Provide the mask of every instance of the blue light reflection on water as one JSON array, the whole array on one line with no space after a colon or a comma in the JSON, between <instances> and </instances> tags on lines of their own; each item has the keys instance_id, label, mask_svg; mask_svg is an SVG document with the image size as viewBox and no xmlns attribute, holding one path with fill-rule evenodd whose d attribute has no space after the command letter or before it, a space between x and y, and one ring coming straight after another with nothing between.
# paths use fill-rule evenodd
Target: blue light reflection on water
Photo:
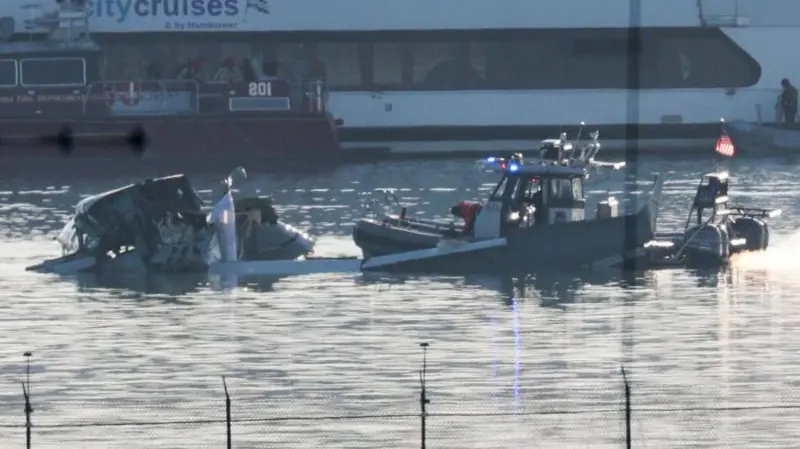
<instances>
[{"instance_id":1,"label":"blue light reflection on water","mask_svg":"<svg viewBox=\"0 0 800 449\"><path fill-rule=\"evenodd\" d=\"M521 343L521 339L519 313L520 309L519 304L519 300L516 298L512 298L512 328L514 336L514 363L513 386L514 407L520 408L522 401L520 389L520 373L521 369L520 365Z\"/></svg>"},{"instance_id":2,"label":"blue light reflection on water","mask_svg":"<svg viewBox=\"0 0 800 449\"><path fill-rule=\"evenodd\" d=\"M495 381L495 385L500 385L502 380L502 374L500 371L500 363L496 341L494 332L492 332L492 336L489 343L490 349L492 356L492 376ZM490 325L490 329L496 329L498 324L497 319L493 314L489 319ZM494 399L497 400L501 397L500 388L495 388L493 395Z\"/></svg>"}]
</instances>

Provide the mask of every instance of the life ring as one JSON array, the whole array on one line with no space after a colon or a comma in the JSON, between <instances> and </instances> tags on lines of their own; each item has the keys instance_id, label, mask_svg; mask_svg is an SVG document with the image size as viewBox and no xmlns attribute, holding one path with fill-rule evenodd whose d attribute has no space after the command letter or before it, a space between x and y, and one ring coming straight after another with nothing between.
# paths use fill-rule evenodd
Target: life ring
<instances>
[{"instance_id":1,"label":"life ring","mask_svg":"<svg viewBox=\"0 0 800 449\"><path fill-rule=\"evenodd\" d=\"M120 93L120 101L127 106L134 106L138 104L140 99L140 89L137 89L136 82L130 81L126 89Z\"/></svg>"}]
</instances>

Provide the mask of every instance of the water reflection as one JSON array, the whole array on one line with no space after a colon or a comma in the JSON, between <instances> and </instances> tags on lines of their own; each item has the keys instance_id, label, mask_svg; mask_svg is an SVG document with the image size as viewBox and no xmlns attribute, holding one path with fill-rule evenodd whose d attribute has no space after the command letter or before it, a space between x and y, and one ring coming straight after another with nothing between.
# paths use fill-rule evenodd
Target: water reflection
<instances>
[{"instance_id":1,"label":"water reflection","mask_svg":"<svg viewBox=\"0 0 800 449\"><path fill-rule=\"evenodd\" d=\"M204 273L186 274L139 274L121 273L105 274L83 273L79 275L61 278L63 281L74 282L80 291L86 293L97 293L100 289L119 297L151 295L164 296L177 300L181 297L194 295L206 290L214 292L229 292L238 288L248 291L265 293L274 291L275 284L286 277L262 276L254 276L242 277L230 275L209 275Z\"/></svg>"},{"instance_id":2,"label":"water reflection","mask_svg":"<svg viewBox=\"0 0 800 449\"><path fill-rule=\"evenodd\" d=\"M515 301L536 301L541 307L552 308L562 308L567 305L579 302L588 302L606 301L601 297L593 297L589 299L583 292L589 288L637 288L648 285L651 279L649 272L628 272L621 270L583 270L552 272L542 272L522 278L514 277L480 276L469 276L464 278L464 282L468 285L478 286L484 289L496 291L502 295L507 306L514 308Z\"/></svg>"}]
</instances>

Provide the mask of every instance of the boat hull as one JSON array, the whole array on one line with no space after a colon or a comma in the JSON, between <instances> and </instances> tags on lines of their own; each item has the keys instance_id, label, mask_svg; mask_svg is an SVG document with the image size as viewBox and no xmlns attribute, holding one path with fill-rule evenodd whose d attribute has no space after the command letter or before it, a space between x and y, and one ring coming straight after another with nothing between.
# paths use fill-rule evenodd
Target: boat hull
<instances>
[{"instance_id":1,"label":"boat hull","mask_svg":"<svg viewBox=\"0 0 800 449\"><path fill-rule=\"evenodd\" d=\"M657 203L649 201L636 214L602 219L516 229L508 232L505 238L488 241L469 241L465 239L450 240L442 238L441 234L428 233L415 229L383 224L366 219L359 222L357 226L361 238L355 242L367 254L364 269L372 271L436 273L448 274L465 273L527 273L549 269L573 268L613 260L623 260L654 238Z\"/></svg>"},{"instance_id":2,"label":"boat hull","mask_svg":"<svg viewBox=\"0 0 800 449\"><path fill-rule=\"evenodd\" d=\"M360 248L365 259L373 257L436 247L442 237L456 238L459 233L455 228L451 231L444 226L438 229L432 226L427 226L404 221L391 217L386 217L382 220L368 218L360 219L354 227L353 232L354 243Z\"/></svg>"},{"instance_id":3,"label":"boat hull","mask_svg":"<svg viewBox=\"0 0 800 449\"><path fill-rule=\"evenodd\" d=\"M100 159L120 160L132 165L173 161L186 166L200 161L213 164L224 160L228 165L270 165L287 161L299 161L309 165L329 166L342 158L336 125L330 114L261 113L240 115L227 114L183 116L177 115L72 119L47 118L37 119L0 119L0 166L34 161L41 163L49 160L58 163L71 159L96 161Z\"/></svg>"},{"instance_id":4,"label":"boat hull","mask_svg":"<svg viewBox=\"0 0 800 449\"><path fill-rule=\"evenodd\" d=\"M783 128L776 125L761 125L754 123L737 121L730 123L727 127L727 131L740 154L748 155L773 154L800 155L800 128Z\"/></svg>"}]
</instances>

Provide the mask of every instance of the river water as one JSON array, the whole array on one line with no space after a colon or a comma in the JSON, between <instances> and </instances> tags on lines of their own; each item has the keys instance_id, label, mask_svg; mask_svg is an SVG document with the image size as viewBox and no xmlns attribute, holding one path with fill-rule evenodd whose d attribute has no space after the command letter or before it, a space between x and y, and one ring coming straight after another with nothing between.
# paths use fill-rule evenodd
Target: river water
<instances>
[{"instance_id":1,"label":"river water","mask_svg":"<svg viewBox=\"0 0 800 449\"><path fill-rule=\"evenodd\" d=\"M234 289L218 279L168 278L98 280L90 278L68 279L24 272L24 267L58 252L53 237L78 198L134 180L101 175L20 174L0 181L0 288L6 296L0 305L0 374L0 439L3 447L24 447L24 404L20 380L25 378L25 351L32 351L30 370L34 448L223 448L225 443L223 374L232 398L233 448L411 448L420 446L419 392L420 342L427 342L428 448L619 448L624 441L623 386L620 368L624 364L631 387L633 440L636 447L755 448L791 448L800 439L800 376L794 369L800 349L800 298L798 289L800 178L793 163L776 159L731 161L732 195L740 203L783 209L784 215L772 221L771 250L739 258L730 269L710 272L671 270L624 276L601 272L580 280L569 274L548 274L525 280L475 277L395 277L348 274L239 279ZM444 216L456 201L485 194L494 177L479 173L470 161L354 165L317 175L255 175L251 187L273 195L285 220L320 236L318 255L357 255L349 238L352 222L361 215L358 192L388 187L401 189L400 196L426 217ZM677 161L650 159L637 166L640 176L656 171L668 174L662 224L667 231L682 224L701 172L715 169L712 160ZM591 195L621 189L622 174L602 174L591 182ZM216 177L205 175L192 178L204 195Z\"/></svg>"}]
</instances>

